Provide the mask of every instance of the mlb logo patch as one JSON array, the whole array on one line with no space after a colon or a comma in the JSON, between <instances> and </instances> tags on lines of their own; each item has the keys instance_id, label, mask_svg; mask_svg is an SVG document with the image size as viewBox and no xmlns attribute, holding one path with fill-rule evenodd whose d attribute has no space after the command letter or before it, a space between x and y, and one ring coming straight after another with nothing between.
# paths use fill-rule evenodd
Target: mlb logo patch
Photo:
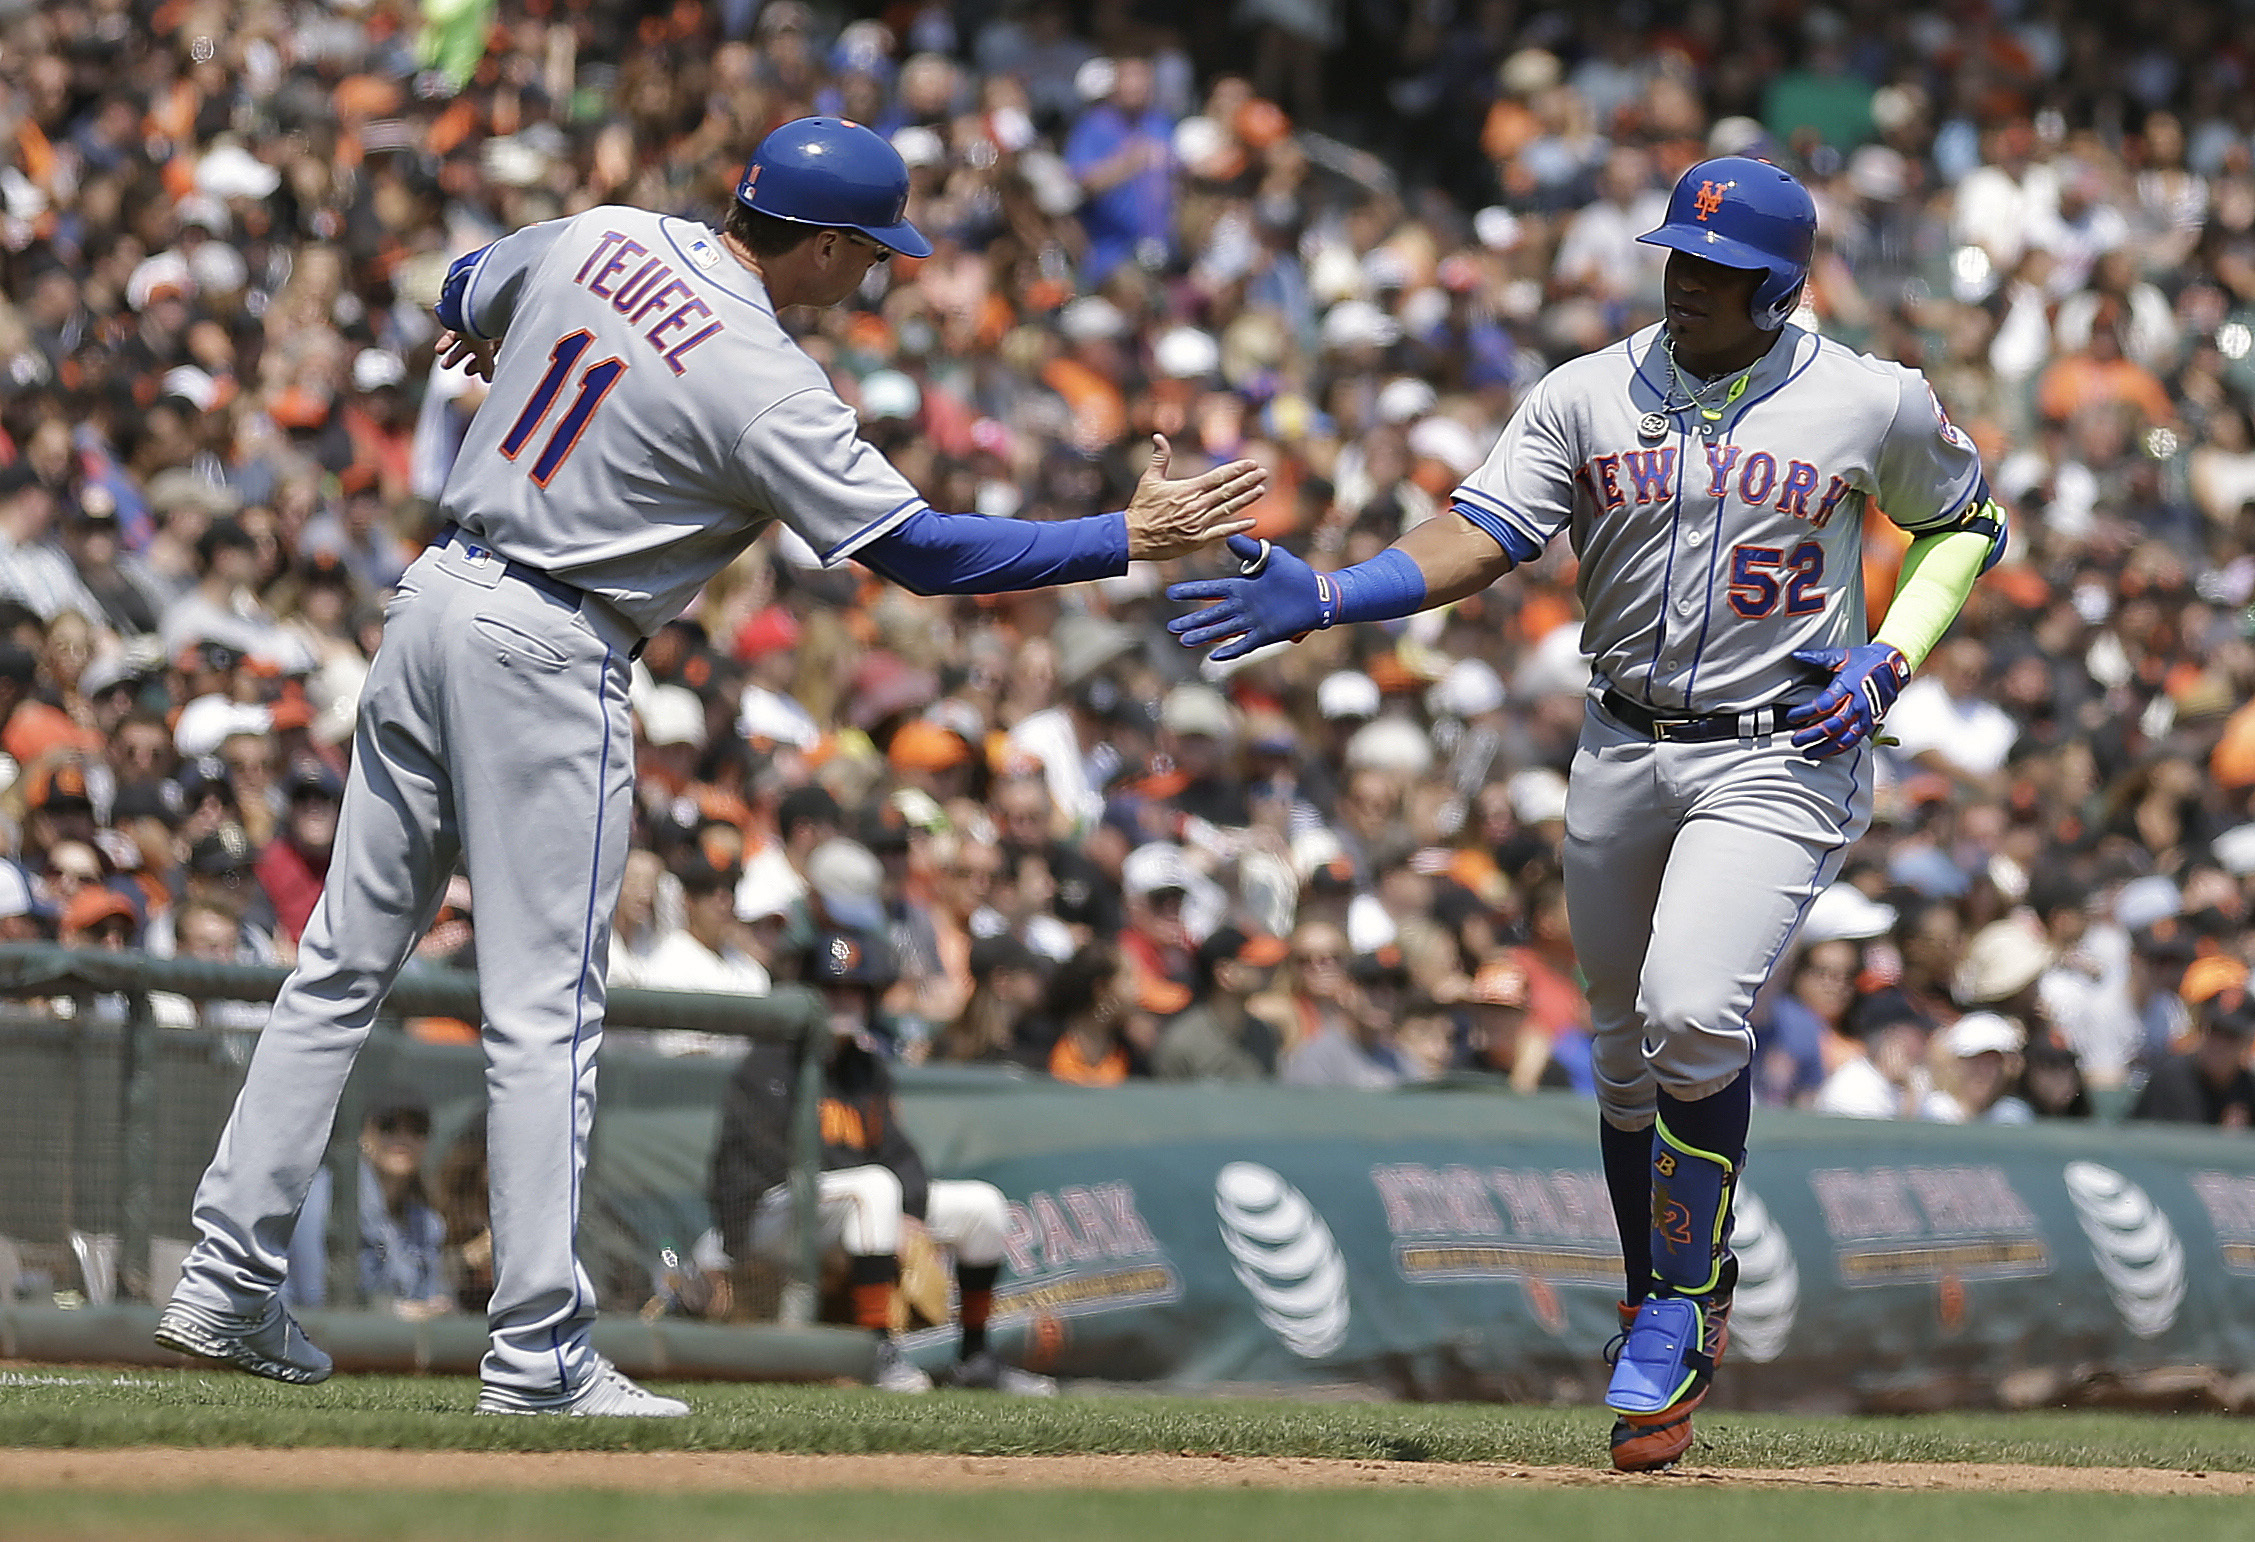
<instances>
[{"instance_id":1,"label":"mlb logo patch","mask_svg":"<svg viewBox=\"0 0 2255 1542\"><path fill-rule=\"evenodd\" d=\"M701 268L709 269L715 265L719 259L719 253L710 242L702 238L697 238L689 244L688 255L695 264Z\"/></svg>"}]
</instances>

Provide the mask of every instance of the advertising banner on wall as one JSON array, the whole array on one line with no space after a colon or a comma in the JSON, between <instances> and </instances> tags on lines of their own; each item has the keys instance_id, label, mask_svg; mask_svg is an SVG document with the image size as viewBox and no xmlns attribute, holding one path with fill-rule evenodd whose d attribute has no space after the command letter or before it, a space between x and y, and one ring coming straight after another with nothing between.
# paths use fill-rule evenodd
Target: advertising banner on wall
<instances>
[{"instance_id":1,"label":"advertising banner on wall","mask_svg":"<svg viewBox=\"0 0 2255 1542\"><path fill-rule=\"evenodd\" d=\"M1271 1089L1041 1089L970 1095L944 1088L910 1094L905 1114L935 1170L990 1179L1012 1199L1012 1228L999 1308L1025 1358L1056 1373L1185 1383L1363 1381L1408 1397L1594 1397L1622 1283L1589 1103L1484 1092L1329 1093ZM1992 1405L2099 1396L2243 1400L2255 1369L2255 1141L2223 1132L2074 1122L2036 1127L1958 1128L1775 1115L1759 1117L1733 1238L1742 1268L1718 1402L1749 1407L1850 1408Z\"/></svg>"}]
</instances>

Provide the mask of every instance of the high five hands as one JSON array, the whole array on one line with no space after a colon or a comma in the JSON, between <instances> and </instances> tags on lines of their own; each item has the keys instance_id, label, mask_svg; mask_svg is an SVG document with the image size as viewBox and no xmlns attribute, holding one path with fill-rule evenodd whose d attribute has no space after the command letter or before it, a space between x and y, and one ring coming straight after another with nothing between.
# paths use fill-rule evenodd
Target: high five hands
<instances>
[{"instance_id":1,"label":"high five hands","mask_svg":"<svg viewBox=\"0 0 2255 1542\"><path fill-rule=\"evenodd\" d=\"M1154 454L1125 511L1129 560L1162 561L1188 555L1223 537L1239 537L1255 523L1248 512L1267 490L1267 470L1257 462L1245 459L1218 466L1197 476L1169 480L1171 448L1164 434L1153 434Z\"/></svg>"},{"instance_id":2,"label":"high five hands","mask_svg":"<svg viewBox=\"0 0 2255 1542\"><path fill-rule=\"evenodd\" d=\"M1229 550L1240 559L1236 575L1176 583L1167 590L1169 600L1212 602L1202 609L1170 619L1167 628L1191 648L1215 644L1210 653L1212 660L1226 662L1274 642L1290 640L1330 625L1337 613L1336 591L1303 560L1283 548L1241 534L1228 538Z\"/></svg>"}]
</instances>

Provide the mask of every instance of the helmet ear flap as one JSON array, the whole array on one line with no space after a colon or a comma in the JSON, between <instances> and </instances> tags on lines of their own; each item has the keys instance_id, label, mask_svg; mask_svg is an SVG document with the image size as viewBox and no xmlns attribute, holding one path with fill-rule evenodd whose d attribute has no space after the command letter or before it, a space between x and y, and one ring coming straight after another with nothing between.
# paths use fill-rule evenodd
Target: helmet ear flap
<instances>
[{"instance_id":1,"label":"helmet ear flap","mask_svg":"<svg viewBox=\"0 0 2255 1542\"><path fill-rule=\"evenodd\" d=\"M1771 270L1758 285L1750 301L1751 319L1761 331L1776 331L1783 327L1797 308L1806 284L1806 275L1785 271Z\"/></svg>"}]
</instances>

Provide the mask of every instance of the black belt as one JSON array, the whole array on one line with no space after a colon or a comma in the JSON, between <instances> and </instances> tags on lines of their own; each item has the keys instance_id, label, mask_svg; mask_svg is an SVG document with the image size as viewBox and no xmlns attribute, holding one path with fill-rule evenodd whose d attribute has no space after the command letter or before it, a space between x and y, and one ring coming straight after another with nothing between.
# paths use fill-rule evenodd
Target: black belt
<instances>
[{"instance_id":1,"label":"black belt","mask_svg":"<svg viewBox=\"0 0 2255 1542\"><path fill-rule=\"evenodd\" d=\"M1661 714L1609 688L1598 698L1607 713L1628 728L1648 738L1668 742L1712 742L1731 739L1760 737L1784 730L1790 705L1782 702L1737 713L1711 714Z\"/></svg>"},{"instance_id":2,"label":"black belt","mask_svg":"<svg viewBox=\"0 0 2255 1542\"><path fill-rule=\"evenodd\" d=\"M549 573L505 557L472 538L458 524L449 523L435 539L434 546L459 550L471 557L491 557L501 562L506 575L545 593L576 610L591 596L589 592ZM628 655L630 660L639 658L647 642L645 637L635 643Z\"/></svg>"}]
</instances>

